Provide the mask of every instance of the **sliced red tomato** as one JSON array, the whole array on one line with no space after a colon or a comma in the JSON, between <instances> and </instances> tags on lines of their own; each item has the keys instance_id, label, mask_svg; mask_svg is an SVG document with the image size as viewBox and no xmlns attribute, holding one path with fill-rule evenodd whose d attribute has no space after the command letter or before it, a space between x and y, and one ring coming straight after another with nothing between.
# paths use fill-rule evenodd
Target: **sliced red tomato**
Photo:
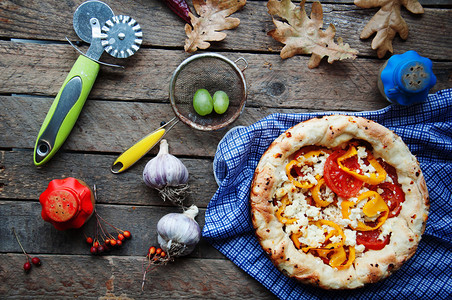
<instances>
[{"instance_id":1,"label":"sliced red tomato","mask_svg":"<svg viewBox=\"0 0 452 300\"><path fill-rule=\"evenodd\" d=\"M385 236L382 240L379 240L378 238L381 232L380 230L374 230L372 231L358 231L356 236L356 240L357 244L361 244L365 246L366 249L371 250L380 250L384 248L390 241L390 235Z\"/></svg>"},{"instance_id":2,"label":"sliced red tomato","mask_svg":"<svg viewBox=\"0 0 452 300\"><path fill-rule=\"evenodd\" d=\"M381 158L377 159L377 160L384 169L386 172L390 177L393 181L393 182L398 184L398 178L397 173L395 168L384 161Z\"/></svg>"},{"instance_id":3,"label":"sliced red tomato","mask_svg":"<svg viewBox=\"0 0 452 300\"><path fill-rule=\"evenodd\" d=\"M405 195L401 187L397 184L393 184L388 182L384 182L375 186L369 186L369 189L373 190L380 193L379 188L384 191L380 194L388 206L389 208L389 213L388 218L395 217L400 213L401 209L401 203L403 203L405 199Z\"/></svg>"},{"instance_id":4,"label":"sliced red tomato","mask_svg":"<svg viewBox=\"0 0 452 300\"><path fill-rule=\"evenodd\" d=\"M324 170L324 174L325 182L330 189L338 195L342 197L347 198L356 196L359 191L363 185L362 181L345 172L341 170L336 160L345 153L345 150L336 150L328 157L325 163ZM343 161L343 165L352 170L359 170L359 164L356 157L352 157Z\"/></svg>"}]
</instances>

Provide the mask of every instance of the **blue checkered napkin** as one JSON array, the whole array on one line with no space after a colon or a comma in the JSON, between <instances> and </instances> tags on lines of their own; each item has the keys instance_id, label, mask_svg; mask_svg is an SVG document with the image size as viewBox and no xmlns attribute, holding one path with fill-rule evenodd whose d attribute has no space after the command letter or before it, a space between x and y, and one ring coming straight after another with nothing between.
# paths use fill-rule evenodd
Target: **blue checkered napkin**
<instances>
[{"instance_id":1,"label":"blue checkered napkin","mask_svg":"<svg viewBox=\"0 0 452 300\"><path fill-rule=\"evenodd\" d=\"M237 127L228 132L219 144L214 160L214 174L220 186L211 200L206 211L203 237L238 266L248 273L281 299L323 299L328 298L371 299L392 299L396 297L400 299L451 299L452 293L452 88L429 96L425 103L407 107L391 106L378 111L354 113L349 114L365 117L386 126L401 136L420 163L425 176L430 195L431 207L426 229L416 253L401 269L384 281L351 291L325 291L321 289L301 284L283 275L273 265L264 253L255 237L250 217L249 196L252 177L261 156L273 140L290 127L300 122L326 113L304 114L273 114L248 127Z\"/></svg>"}]
</instances>

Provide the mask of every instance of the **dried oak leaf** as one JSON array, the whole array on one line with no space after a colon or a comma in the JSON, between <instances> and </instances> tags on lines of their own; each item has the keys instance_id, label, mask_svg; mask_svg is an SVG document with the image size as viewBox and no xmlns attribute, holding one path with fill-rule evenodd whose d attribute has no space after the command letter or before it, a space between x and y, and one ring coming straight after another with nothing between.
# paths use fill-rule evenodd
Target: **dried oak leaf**
<instances>
[{"instance_id":1,"label":"dried oak leaf","mask_svg":"<svg viewBox=\"0 0 452 300\"><path fill-rule=\"evenodd\" d=\"M188 24L185 25L185 31L188 39L186 39L184 48L186 52L193 52L198 49L207 49L210 45L209 41L221 41L226 37L226 33L220 32L219 31L232 29L237 27L240 23L240 20L229 16L240 9L246 4L246 0L193 0L193 5L199 17L197 17L190 13L192 27Z\"/></svg>"},{"instance_id":2,"label":"dried oak leaf","mask_svg":"<svg viewBox=\"0 0 452 300\"><path fill-rule=\"evenodd\" d=\"M376 35L372 41L372 49L377 50L378 57L381 58L389 51L393 53L392 41L397 33L399 33L400 37L405 40L407 39L409 30L407 25L401 15L401 5L405 6L409 11L415 14L420 14L424 12L422 5L416 0L355 0L354 2L358 7L365 8L381 7L379 10L366 25L361 33L360 38L365 39L369 38L372 34L376 33Z\"/></svg>"},{"instance_id":3,"label":"dried oak leaf","mask_svg":"<svg viewBox=\"0 0 452 300\"><path fill-rule=\"evenodd\" d=\"M280 55L283 59L291 57L297 54L312 54L308 64L309 69L317 67L324 56L328 56L328 62L331 63L336 60L340 60L350 58L355 59L358 51L351 48L348 44L344 44L342 38L337 37L337 45L334 41L336 30L333 24L330 24L328 28L324 31L322 30L323 24L323 12L321 4L315 1L312 5L310 18L308 17L304 6L305 0L301 1L299 8L289 0L269 0L267 4L268 11L270 15L280 17L288 22L277 21L273 16L273 22L277 28L272 30L267 34L285 45L281 51Z\"/></svg>"}]
</instances>

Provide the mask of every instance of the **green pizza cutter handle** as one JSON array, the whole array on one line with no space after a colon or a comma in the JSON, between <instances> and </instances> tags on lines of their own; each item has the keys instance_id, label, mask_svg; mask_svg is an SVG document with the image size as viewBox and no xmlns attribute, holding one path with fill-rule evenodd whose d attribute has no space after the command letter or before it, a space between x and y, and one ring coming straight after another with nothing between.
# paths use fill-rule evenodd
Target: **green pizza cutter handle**
<instances>
[{"instance_id":1,"label":"green pizza cutter handle","mask_svg":"<svg viewBox=\"0 0 452 300\"><path fill-rule=\"evenodd\" d=\"M98 74L100 67L98 63L87 57L80 55L70 71L49 110L38 134L34 150L34 165L41 166L51 159L54 154L58 151L70 133L76 122L91 90Z\"/></svg>"}]
</instances>

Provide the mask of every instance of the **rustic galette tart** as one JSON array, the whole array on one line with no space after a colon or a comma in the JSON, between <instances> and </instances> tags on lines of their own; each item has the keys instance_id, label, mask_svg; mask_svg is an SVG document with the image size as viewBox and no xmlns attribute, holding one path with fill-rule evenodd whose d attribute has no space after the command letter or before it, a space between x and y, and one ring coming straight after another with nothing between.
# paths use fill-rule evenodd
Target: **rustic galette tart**
<instances>
[{"instance_id":1,"label":"rustic galette tart","mask_svg":"<svg viewBox=\"0 0 452 300\"><path fill-rule=\"evenodd\" d=\"M414 254L425 228L429 208L428 193L423 175L417 161L400 137L385 127L365 118L340 115L333 115L308 120L289 129L275 140L263 155L255 171L250 194L252 221L261 246L278 269L288 276L327 289L353 289L389 276Z\"/></svg>"}]
</instances>

